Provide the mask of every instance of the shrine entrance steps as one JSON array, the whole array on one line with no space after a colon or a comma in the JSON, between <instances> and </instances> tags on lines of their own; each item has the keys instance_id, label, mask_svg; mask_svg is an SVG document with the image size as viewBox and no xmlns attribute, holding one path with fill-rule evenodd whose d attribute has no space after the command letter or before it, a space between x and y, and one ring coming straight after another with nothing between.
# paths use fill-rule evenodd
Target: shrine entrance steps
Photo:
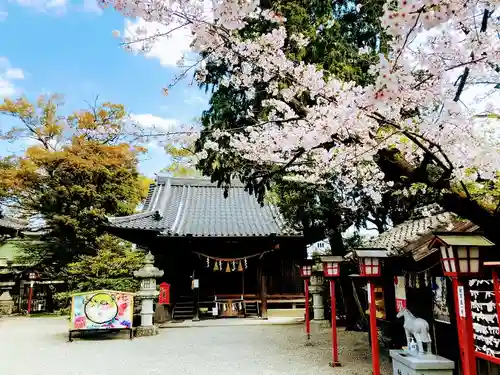
<instances>
[{"instance_id":1,"label":"shrine entrance steps","mask_svg":"<svg viewBox=\"0 0 500 375\"><path fill-rule=\"evenodd\" d=\"M176 303L173 309L172 318L172 319L176 320L180 320L193 319L194 315L194 301L190 300L185 300Z\"/></svg>"},{"instance_id":2,"label":"shrine entrance steps","mask_svg":"<svg viewBox=\"0 0 500 375\"><path fill-rule=\"evenodd\" d=\"M248 317L256 317L260 316L259 308L259 304L258 301L247 301L249 302L245 302L245 316Z\"/></svg>"}]
</instances>

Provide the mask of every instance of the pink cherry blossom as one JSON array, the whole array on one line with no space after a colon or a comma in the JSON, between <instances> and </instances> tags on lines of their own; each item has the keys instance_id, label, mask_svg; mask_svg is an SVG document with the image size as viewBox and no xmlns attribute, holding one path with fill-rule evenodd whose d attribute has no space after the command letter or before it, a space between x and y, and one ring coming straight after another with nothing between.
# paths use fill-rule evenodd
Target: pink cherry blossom
<instances>
[{"instance_id":1,"label":"pink cherry blossom","mask_svg":"<svg viewBox=\"0 0 500 375\"><path fill-rule=\"evenodd\" d=\"M320 183L325 171L343 168L343 184L351 186L362 178L366 190L377 201L385 186L373 158L381 148L396 146L410 162L431 151L438 162L453 171L452 179L463 182L476 177L465 172L472 167L484 178L492 178L500 169L500 128L498 119L488 115L500 112L500 98L493 88L500 82L496 69L500 61L500 24L497 20L500 0L400 0L395 8L386 4L381 21L392 38L389 55L380 55L379 61L370 68L377 77L375 84L361 87L351 82L344 82L333 76L326 77L316 66L289 60L283 50L286 39L294 40L301 48L309 42L301 35L287 35L284 17L271 11L260 11L257 0L214 0L209 11L203 0L98 0L102 6L110 6L127 16L141 17L149 22L172 28L182 24L189 27L194 37L192 46L194 51L209 51L208 57L198 63L196 78L202 83L208 75L203 65L208 61L226 65L231 73L221 84L247 90L250 97L256 93L254 87L257 82L268 82L267 89L272 98L263 103L270 108L268 119L255 119L256 125L237 132L214 131L209 142L205 142L206 149L217 149L220 138L230 138L230 147L249 161L287 165L294 178ZM247 19L260 17L276 22L277 28L252 40L243 40L235 33L244 26ZM143 43L145 50L166 34L148 35L141 29L135 31L136 39L124 39L125 43ZM294 98L307 91L313 100L298 113L292 103ZM419 108L411 118L400 115L405 109ZM320 146L332 141L332 135L336 146L329 149ZM285 79L291 83L284 88L277 83ZM196 138L196 132L189 131L186 137ZM198 157L203 158L208 154L205 149ZM356 137L360 142L345 142ZM253 116L251 111L244 115ZM304 151L297 157L298 150Z\"/></svg>"}]
</instances>

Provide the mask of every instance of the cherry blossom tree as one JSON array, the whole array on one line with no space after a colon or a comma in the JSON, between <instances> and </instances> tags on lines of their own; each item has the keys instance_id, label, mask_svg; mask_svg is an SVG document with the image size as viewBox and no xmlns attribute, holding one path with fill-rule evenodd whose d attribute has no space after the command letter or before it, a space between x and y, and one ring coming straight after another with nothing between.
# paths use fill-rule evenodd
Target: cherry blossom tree
<instances>
[{"instance_id":1,"label":"cherry blossom tree","mask_svg":"<svg viewBox=\"0 0 500 375\"><path fill-rule=\"evenodd\" d=\"M179 79L193 71L199 83L208 80L206 64L222 64L228 69L221 85L242 89L250 99L264 86L269 98L264 101L265 115L250 110L241 116L254 117L253 125L229 131L214 130L197 157L204 159L208 150L235 151L243 158L256 164L272 164L287 172L288 178L322 184L326 172L342 168L342 183L348 187L363 182L364 191L378 203L388 187L396 183L402 185L406 191L430 188L442 190L441 204L446 208L473 221L494 237L500 221L500 127L497 115L500 111L500 99L497 93L500 81L500 43L499 0L394 0L385 4L382 22L390 39L387 52L374 45L362 48L358 53L381 52L378 61L369 71L374 77L373 83L364 85L344 81L313 65L295 60L286 53L290 45L305 47L309 43L305 35L287 33L285 17L268 10L262 10L256 0L117 0L98 0L102 6L111 6L127 16L140 17L157 27L158 33L152 34L141 28L135 30L135 37L126 36L123 41L127 48L139 44L145 51L176 28L189 27L193 35L193 51L201 53L200 58L186 68L186 61L179 61L185 68ZM264 20L275 25L269 32L242 38L240 31L254 20ZM196 131L186 131L186 136L196 138Z\"/></svg>"}]
</instances>

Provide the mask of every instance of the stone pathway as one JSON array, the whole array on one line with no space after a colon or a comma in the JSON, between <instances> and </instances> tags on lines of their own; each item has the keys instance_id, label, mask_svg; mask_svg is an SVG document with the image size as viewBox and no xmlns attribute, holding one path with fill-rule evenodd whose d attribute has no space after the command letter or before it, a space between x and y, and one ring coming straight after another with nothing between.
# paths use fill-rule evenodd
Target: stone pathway
<instances>
[{"instance_id":1,"label":"stone pathway","mask_svg":"<svg viewBox=\"0 0 500 375\"><path fill-rule=\"evenodd\" d=\"M241 318L219 319L211 319L196 321L188 320L173 322L168 322L160 325L161 328L185 328L216 327L221 326L225 327L229 326L233 326L278 325L292 325L303 324L304 320L303 318L291 317L269 317L266 321L259 318Z\"/></svg>"},{"instance_id":2,"label":"stone pathway","mask_svg":"<svg viewBox=\"0 0 500 375\"><path fill-rule=\"evenodd\" d=\"M0 374L19 375L186 375L365 375L372 373L367 334L339 331L340 359L344 367L332 369L327 365L330 360L330 329L317 327L311 341L312 346L304 346L305 338L302 325L260 325L244 326L240 325L181 329L162 329L159 336L129 340L125 334L109 339L77 339L72 343L67 342L67 320L63 318L30 318L22 317L0 319L0 333L2 340L0 351ZM382 358L382 375L391 374L389 362Z\"/></svg>"}]
</instances>

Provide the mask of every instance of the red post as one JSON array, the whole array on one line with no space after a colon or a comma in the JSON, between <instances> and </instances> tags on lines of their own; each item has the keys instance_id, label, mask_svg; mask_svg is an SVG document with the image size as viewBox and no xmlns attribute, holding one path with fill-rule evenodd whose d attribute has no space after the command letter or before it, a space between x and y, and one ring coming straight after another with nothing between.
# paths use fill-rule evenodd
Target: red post
<instances>
[{"instance_id":1,"label":"red post","mask_svg":"<svg viewBox=\"0 0 500 375\"><path fill-rule=\"evenodd\" d=\"M310 338L310 327L309 308L309 280L307 277L304 281L305 297L305 317L307 340L311 339Z\"/></svg>"},{"instance_id":2,"label":"red post","mask_svg":"<svg viewBox=\"0 0 500 375\"><path fill-rule=\"evenodd\" d=\"M453 292L455 305L455 309L457 321L458 335L461 359L462 375L476 375L476 369L475 350L473 334L473 330L472 315L470 306L470 293L469 286L467 281L464 282L456 277L452 277Z\"/></svg>"},{"instance_id":3,"label":"red post","mask_svg":"<svg viewBox=\"0 0 500 375\"><path fill-rule=\"evenodd\" d=\"M496 269L492 269L492 274L494 289L494 293L495 303L496 305L495 310L497 314L497 321L500 328L500 310L499 306L500 302L500 282L498 278L498 273Z\"/></svg>"},{"instance_id":4,"label":"red post","mask_svg":"<svg viewBox=\"0 0 500 375\"><path fill-rule=\"evenodd\" d=\"M333 367L337 367L341 365L338 359L338 343L337 339L336 320L336 305L335 286L335 282L333 278L330 281L331 306L331 314L332 336L332 362L330 365Z\"/></svg>"},{"instance_id":5,"label":"red post","mask_svg":"<svg viewBox=\"0 0 500 375\"><path fill-rule=\"evenodd\" d=\"M380 361L378 340L378 336L376 316L375 291L374 287L370 281L368 281L367 286L368 286L369 308L370 335L371 339L372 365L373 375L380 375Z\"/></svg>"},{"instance_id":6,"label":"red post","mask_svg":"<svg viewBox=\"0 0 500 375\"><path fill-rule=\"evenodd\" d=\"M28 298L27 305L27 314L29 315L31 311L32 300L33 290L33 286L34 282L32 281L30 281L30 286Z\"/></svg>"}]
</instances>

